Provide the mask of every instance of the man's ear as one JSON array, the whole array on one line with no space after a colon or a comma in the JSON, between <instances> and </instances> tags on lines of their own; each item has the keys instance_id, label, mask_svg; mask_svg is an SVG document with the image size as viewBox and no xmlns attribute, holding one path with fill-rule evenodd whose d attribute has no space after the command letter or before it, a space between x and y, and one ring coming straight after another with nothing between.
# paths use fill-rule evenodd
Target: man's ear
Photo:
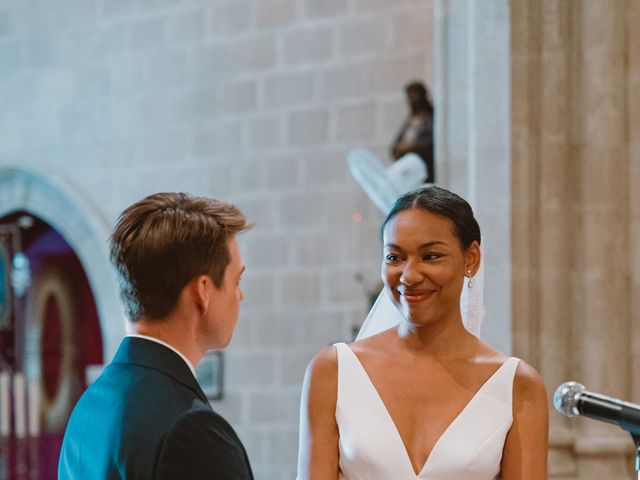
<instances>
[{"instance_id":1,"label":"man's ear","mask_svg":"<svg viewBox=\"0 0 640 480\"><path fill-rule=\"evenodd\" d=\"M464 253L465 261L465 274L469 274L473 277L477 272L479 268L480 264L481 258L480 246L478 242L474 240Z\"/></svg>"},{"instance_id":2,"label":"man's ear","mask_svg":"<svg viewBox=\"0 0 640 480\"><path fill-rule=\"evenodd\" d=\"M201 314L205 314L209 308L212 282L211 278L206 275L200 275L193 278L189 283L190 290L193 301Z\"/></svg>"}]
</instances>

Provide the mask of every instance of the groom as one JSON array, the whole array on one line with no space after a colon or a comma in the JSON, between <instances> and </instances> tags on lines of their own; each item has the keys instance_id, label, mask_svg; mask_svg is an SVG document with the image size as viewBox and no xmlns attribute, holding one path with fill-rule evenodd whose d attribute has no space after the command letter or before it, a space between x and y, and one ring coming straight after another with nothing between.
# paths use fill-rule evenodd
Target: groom
<instances>
[{"instance_id":1,"label":"groom","mask_svg":"<svg viewBox=\"0 0 640 480\"><path fill-rule=\"evenodd\" d=\"M195 378L194 368L207 350L224 348L229 344L238 318L240 303L243 297L239 284L244 268L234 235L251 227L236 207L211 199L179 193L158 193L142 199L125 210L118 220L110 240L111 259L118 273L121 295L130 324L131 334L124 338L112 362L81 397L70 418L64 438L59 464L58 479L180 479L213 478L221 480L247 480L253 478L246 452L232 427L219 415L213 411Z\"/></svg>"}]
</instances>

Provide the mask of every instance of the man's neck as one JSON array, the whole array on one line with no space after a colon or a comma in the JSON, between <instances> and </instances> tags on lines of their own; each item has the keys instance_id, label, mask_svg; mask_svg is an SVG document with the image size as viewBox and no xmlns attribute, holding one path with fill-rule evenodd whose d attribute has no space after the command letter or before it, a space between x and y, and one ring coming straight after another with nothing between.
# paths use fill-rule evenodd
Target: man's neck
<instances>
[{"instance_id":1,"label":"man's neck","mask_svg":"<svg viewBox=\"0 0 640 480\"><path fill-rule=\"evenodd\" d=\"M185 356L193 366L197 365L204 353L199 347L191 328L189 326L171 319L143 319L130 324L129 329L130 333L155 338L169 345L177 350Z\"/></svg>"}]
</instances>

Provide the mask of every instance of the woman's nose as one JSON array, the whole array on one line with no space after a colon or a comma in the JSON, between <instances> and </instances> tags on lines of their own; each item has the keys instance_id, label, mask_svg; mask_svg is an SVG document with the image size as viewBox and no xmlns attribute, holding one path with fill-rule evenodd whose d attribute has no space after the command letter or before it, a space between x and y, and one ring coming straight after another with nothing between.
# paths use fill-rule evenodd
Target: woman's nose
<instances>
[{"instance_id":1,"label":"woman's nose","mask_svg":"<svg viewBox=\"0 0 640 480\"><path fill-rule=\"evenodd\" d=\"M405 264L401 276L400 281L406 285L414 285L418 283L422 280L422 276L415 264L410 261Z\"/></svg>"}]
</instances>

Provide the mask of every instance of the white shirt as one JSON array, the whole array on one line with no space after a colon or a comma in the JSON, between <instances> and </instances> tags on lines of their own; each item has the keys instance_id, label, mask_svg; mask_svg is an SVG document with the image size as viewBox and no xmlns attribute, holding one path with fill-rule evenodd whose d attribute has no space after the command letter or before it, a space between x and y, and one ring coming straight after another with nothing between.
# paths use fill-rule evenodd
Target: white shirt
<instances>
[{"instance_id":1,"label":"white shirt","mask_svg":"<svg viewBox=\"0 0 640 480\"><path fill-rule=\"evenodd\" d=\"M144 339L155 342L168 348L173 351L181 357L185 362L191 371L194 376L196 376L194 367L185 355L178 350L174 347L167 343L154 337L144 335L136 334L128 334L127 337L141 338Z\"/></svg>"}]
</instances>

